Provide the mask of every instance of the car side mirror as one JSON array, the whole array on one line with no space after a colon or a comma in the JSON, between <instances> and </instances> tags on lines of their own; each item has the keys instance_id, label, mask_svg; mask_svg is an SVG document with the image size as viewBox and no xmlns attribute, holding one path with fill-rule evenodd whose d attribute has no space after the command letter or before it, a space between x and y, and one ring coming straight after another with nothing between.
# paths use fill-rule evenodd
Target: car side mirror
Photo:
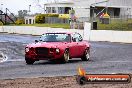
<instances>
[{"instance_id":1,"label":"car side mirror","mask_svg":"<svg viewBox=\"0 0 132 88\"><path fill-rule=\"evenodd\" d=\"M36 40L35 39L35 43L38 43L40 41Z\"/></svg>"}]
</instances>

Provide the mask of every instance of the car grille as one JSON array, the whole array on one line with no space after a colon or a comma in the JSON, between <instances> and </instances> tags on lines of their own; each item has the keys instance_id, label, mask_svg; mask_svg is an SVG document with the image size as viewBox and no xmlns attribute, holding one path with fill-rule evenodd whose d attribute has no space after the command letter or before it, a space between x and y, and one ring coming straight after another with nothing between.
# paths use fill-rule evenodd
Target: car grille
<instances>
[{"instance_id":1,"label":"car grille","mask_svg":"<svg viewBox=\"0 0 132 88\"><path fill-rule=\"evenodd\" d=\"M35 49L37 55L38 54L48 55L49 51L49 49L44 47L39 47Z\"/></svg>"}]
</instances>

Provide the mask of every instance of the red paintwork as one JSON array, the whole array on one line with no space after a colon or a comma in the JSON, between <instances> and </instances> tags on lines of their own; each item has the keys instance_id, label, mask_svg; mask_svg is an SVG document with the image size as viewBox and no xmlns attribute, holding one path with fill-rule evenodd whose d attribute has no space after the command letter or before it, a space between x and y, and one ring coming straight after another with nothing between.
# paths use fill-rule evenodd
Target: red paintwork
<instances>
[{"instance_id":1,"label":"red paintwork","mask_svg":"<svg viewBox=\"0 0 132 88\"><path fill-rule=\"evenodd\" d=\"M90 43L89 45L88 41L77 42L73 42L72 39L71 37L71 42L41 42L29 44L25 47L28 48L26 47L30 48L30 51L29 52L25 52L25 57L27 57L31 59L37 60L41 60L56 59L61 59L63 56L65 49L69 49L70 57L71 58L79 58L83 56L84 54L84 52L86 48L90 48ZM45 55L46 54L36 54L35 49L35 48L39 48L37 47L44 47L49 48L49 53ZM59 48L60 49L60 53L56 53L55 51L51 53L50 52L50 48L57 49L55 48ZM72 35L72 33L65 33L68 34Z\"/></svg>"}]
</instances>

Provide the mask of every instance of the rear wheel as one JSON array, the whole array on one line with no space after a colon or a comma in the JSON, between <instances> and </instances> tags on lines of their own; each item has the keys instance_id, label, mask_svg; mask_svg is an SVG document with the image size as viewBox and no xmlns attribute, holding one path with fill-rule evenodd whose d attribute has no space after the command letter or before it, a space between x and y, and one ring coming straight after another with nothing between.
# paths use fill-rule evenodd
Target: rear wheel
<instances>
[{"instance_id":1,"label":"rear wheel","mask_svg":"<svg viewBox=\"0 0 132 88\"><path fill-rule=\"evenodd\" d=\"M25 60L27 64L31 65L36 61L29 58L25 57Z\"/></svg>"},{"instance_id":2,"label":"rear wheel","mask_svg":"<svg viewBox=\"0 0 132 88\"><path fill-rule=\"evenodd\" d=\"M84 53L83 57L81 58L83 62L84 61L88 61L90 58L90 50L87 48Z\"/></svg>"},{"instance_id":3,"label":"rear wheel","mask_svg":"<svg viewBox=\"0 0 132 88\"><path fill-rule=\"evenodd\" d=\"M63 63L67 63L68 62L70 58L69 51L67 50L66 49L63 55Z\"/></svg>"}]
</instances>

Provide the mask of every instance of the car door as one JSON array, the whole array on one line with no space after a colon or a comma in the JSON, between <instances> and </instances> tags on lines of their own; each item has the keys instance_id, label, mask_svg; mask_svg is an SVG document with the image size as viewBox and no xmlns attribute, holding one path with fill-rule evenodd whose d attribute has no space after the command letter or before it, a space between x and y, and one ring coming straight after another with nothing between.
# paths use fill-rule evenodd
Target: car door
<instances>
[{"instance_id":1,"label":"car door","mask_svg":"<svg viewBox=\"0 0 132 88\"><path fill-rule=\"evenodd\" d=\"M82 41L83 40L81 35L79 33L75 33L74 36L75 36L77 45L76 44L77 48L77 50L76 54L77 52L76 57L79 57L83 55L84 51L85 45Z\"/></svg>"},{"instance_id":2,"label":"car door","mask_svg":"<svg viewBox=\"0 0 132 88\"><path fill-rule=\"evenodd\" d=\"M83 40L82 36L78 33L77 32L78 44L78 48L80 52L79 53L79 54L81 57L84 53L86 44L85 46L85 42L84 44Z\"/></svg>"},{"instance_id":3,"label":"car door","mask_svg":"<svg viewBox=\"0 0 132 88\"><path fill-rule=\"evenodd\" d=\"M77 56L78 54L78 47L79 49L77 39L75 35L73 35L75 34L71 35L71 40L72 38L70 45L70 54L72 58Z\"/></svg>"}]
</instances>

